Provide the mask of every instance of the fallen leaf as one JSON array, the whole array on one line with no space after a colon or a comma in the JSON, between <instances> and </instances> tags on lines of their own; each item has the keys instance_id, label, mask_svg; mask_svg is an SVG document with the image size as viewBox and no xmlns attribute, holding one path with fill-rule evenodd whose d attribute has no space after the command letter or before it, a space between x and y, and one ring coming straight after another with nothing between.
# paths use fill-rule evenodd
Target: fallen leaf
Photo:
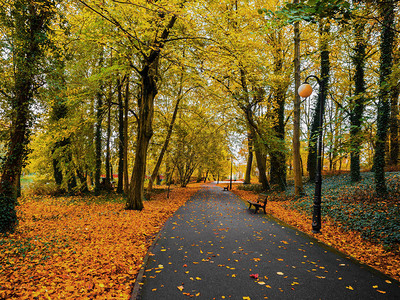
<instances>
[{"instance_id":1,"label":"fallen leaf","mask_svg":"<svg viewBox=\"0 0 400 300\"><path fill-rule=\"evenodd\" d=\"M181 285L182 286L177 286L177 288L181 291L183 291L184 287Z\"/></svg>"}]
</instances>

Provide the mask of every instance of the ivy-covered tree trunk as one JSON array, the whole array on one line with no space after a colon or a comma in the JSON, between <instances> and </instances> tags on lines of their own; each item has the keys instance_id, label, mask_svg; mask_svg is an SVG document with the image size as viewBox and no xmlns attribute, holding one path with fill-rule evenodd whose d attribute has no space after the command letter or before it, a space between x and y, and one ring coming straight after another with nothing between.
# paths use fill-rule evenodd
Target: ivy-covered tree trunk
<instances>
[{"instance_id":1,"label":"ivy-covered tree trunk","mask_svg":"<svg viewBox=\"0 0 400 300\"><path fill-rule=\"evenodd\" d=\"M390 134L389 165L394 166L398 165L399 149L399 106L400 84L400 79L397 79L396 86L392 86L391 97L391 101L390 124ZM400 61L400 47L396 47L398 48L393 50L393 64L398 65Z\"/></svg>"},{"instance_id":2,"label":"ivy-covered tree trunk","mask_svg":"<svg viewBox=\"0 0 400 300\"><path fill-rule=\"evenodd\" d=\"M14 83L10 106L12 110L12 121L10 131L10 139L7 146L7 152L1 168L0 191L0 233L6 233L13 232L17 223L17 217L15 209L17 201L19 181L22 168L27 155L27 147L29 140L29 126L31 119L30 103L32 102L35 88L35 75L38 74L41 58L43 57L48 40L47 35L49 28L49 23L53 15L53 5L51 1L36 1L16 0L12 2L4 4L4 9L0 14L0 26L8 26L12 32L11 38L13 45Z\"/></svg>"},{"instance_id":3,"label":"ivy-covered tree trunk","mask_svg":"<svg viewBox=\"0 0 400 300\"><path fill-rule=\"evenodd\" d=\"M356 182L361 179L360 172L360 153L362 141L361 132L362 120L365 102L365 84L364 73L366 54L366 42L364 38L364 30L365 22L357 19L354 26L354 32L356 43L354 51L354 56L352 57L355 68L354 80L355 84L355 94L351 102L350 125L350 157L351 155L350 168L351 178L352 182Z\"/></svg>"},{"instance_id":4,"label":"ivy-covered tree trunk","mask_svg":"<svg viewBox=\"0 0 400 300\"><path fill-rule=\"evenodd\" d=\"M286 165L285 144L284 140L285 136L285 125L284 121L285 103L285 97L287 86L283 72L283 50L278 46L275 51L274 64L274 75L279 79L273 82L273 99L274 121L273 130L278 141L276 149L273 149L270 154L270 183L279 187L282 192L286 189ZM281 38L279 32L275 44L280 45Z\"/></svg>"},{"instance_id":5,"label":"ivy-covered tree trunk","mask_svg":"<svg viewBox=\"0 0 400 300\"><path fill-rule=\"evenodd\" d=\"M329 23L324 23L321 19L319 27L320 42L319 40L320 48L321 62L319 94L314 112L313 119L310 132L308 160L307 161L307 168L309 175L310 181L315 181L316 177L317 161L317 141L320 128L320 124L319 124L321 108L321 103L325 103L327 98L329 85L330 62L329 58L328 41L330 29Z\"/></svg>"},{"instance_id":6,"label":"ivy-covered tree trunk","mask_svg":"<svg viewBox=\"0 0 400 300\"><path fill-rule=\"evenodd\" d=\"M375 189L378 196L384 196L387 192L385 177L385 147L390 114L390 88L389 79L392 71L394 34L394 10L396 1L392 0L378 2L381 20L381 31L380 54L381 52L380 63L379 92L378 97L377 120L377 127L373 168L375 180Z\"/></svg>"}]
</instances>

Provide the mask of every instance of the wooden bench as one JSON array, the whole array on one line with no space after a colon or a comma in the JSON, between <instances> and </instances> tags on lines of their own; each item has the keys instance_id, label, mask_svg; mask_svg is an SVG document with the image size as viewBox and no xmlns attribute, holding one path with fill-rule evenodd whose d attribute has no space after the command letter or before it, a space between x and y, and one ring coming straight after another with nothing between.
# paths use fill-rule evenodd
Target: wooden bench
<instances>
[{"instance_id":1,"label":"wooden bench","mask_svg":"<svg viewBox=\"0 0 400 300\"><path fill-rule=\"evenodd\" d=\"M263 208L264 212L265 215L266 213L266 206L268 198L268 196L264 194L260 194L256 202L255 201L247 200L247 201L249 204L249 211L251 208L251 206L253 206L255 207L255 211L254 214L256 214L261 207Z\"/></svg>"},{"instance_id":2,"label":"wooden bench","mask_svg":"<svg viewBox=\"0 0 400 300\"><path fill-rule=\"evenodd\" d=\"M223 187L223 191L226 191L224 190L228 191L228 189L229 185L225 186L227 187Z\"/></svg>"}]
</instances>

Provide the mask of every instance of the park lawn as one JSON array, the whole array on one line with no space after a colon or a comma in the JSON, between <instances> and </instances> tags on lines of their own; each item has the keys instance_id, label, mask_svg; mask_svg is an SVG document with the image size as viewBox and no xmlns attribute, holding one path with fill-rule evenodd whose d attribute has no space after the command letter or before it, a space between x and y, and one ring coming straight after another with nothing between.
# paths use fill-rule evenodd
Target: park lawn
<instances>
[{"instance_id":1,"label":"park lawn","mask_svg":"<svg viewBox=\"0 0 400 300\"><path fill-rule=\"evenodd\" d=\"M156 193L151 201L145 201L142 212L124 210L124 199L120 196L53 197L47 196L21 198L18 208L19 223L16 233L9 236L0 238L0 299L129 299L135 279L149 247L167 219L199 189L200 183L183 188L174 188L171 192L168 200L165 193Z\"/></svg>"},{"instance_id":2,"label":"park lawn","mask_svg":"<svg viewBox=\"0 0 400 300\"><path fill-rule=\"evenodd\" d=\"M375 199L373 193L373 177L371 173L363 173L363 180L358 183L352 184L348 175L342 175L325 178L323 182L322 213L322 227L320 235L311 232L311 219L314 189L314 184L305 184L306 196L296 199L293 195L293 187L289 187L285 193L274 193L270 194L267 206L267 213L328 245L333 247L349 256L378 270L397 280L400 280L400 196L400 173L387 173L387 181L389 196L384 199ZM240 190L237 185L233 191L244 200L257 200L258 194L252 191Z\"/></svg>"}]
</instances>

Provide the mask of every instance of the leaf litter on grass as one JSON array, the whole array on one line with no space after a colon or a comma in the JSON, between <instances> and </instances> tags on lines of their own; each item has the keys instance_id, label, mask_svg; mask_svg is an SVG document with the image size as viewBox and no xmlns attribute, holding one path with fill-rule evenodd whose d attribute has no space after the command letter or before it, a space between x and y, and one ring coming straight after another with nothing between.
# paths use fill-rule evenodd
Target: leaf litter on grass
<instances>
[{"instance_id":1,"label":"leaf litter on grass","mask_svg":"<svg viewBox=\"0 0 400 300\"><path fill-rule=\"evenodd\" d=\"M124 199L118 196L80 197L50 197L22 198L17 208L20 221L16 233L0 239L0 299L27 299L33 297L43 299L128 299L137 274L140 270L143 259L156 234L161 228L165 221L198 190L199 185L185 189L179 188L173 189L168 200L163 193L155 195L153 200L144 202L144 208L141 212L124 210Z\"/></svg>"}]
</instances>

